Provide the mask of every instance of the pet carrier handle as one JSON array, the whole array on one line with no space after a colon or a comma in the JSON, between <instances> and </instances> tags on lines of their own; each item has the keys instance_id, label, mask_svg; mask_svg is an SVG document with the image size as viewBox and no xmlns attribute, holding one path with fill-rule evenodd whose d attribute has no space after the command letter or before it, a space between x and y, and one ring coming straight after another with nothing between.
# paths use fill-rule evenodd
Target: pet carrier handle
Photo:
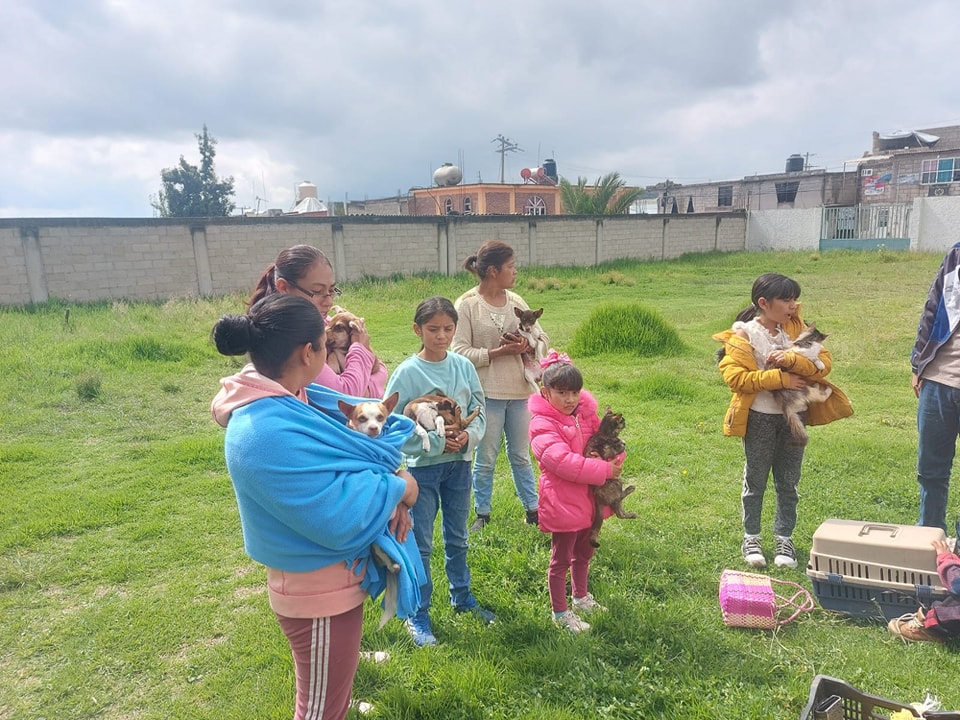
<instances>
[{"instance_id":1,"label":"pet carrier handle","mask_svg":"<svg viewBox=\"0 0 960 720\"><path fill-rule=\"evenodd\" d=\"M894 525L864 524L859 532L859 536L869 535L872 531L888 533L891 538L896 537L900 529L900 528Z\"/></svg>"},{"instance_id":2,"label":"pet carrier handle","mask_svg":"<svg viewBox=\"0 0 960 720\"><path fill-rule=\"evenodd\" d=\"M782 580L775 578L769 578L771 582L786 586L794 591L793 595L789 597L778 594L775 595L781 607L789 607L794 608L793 614L789 617L778 622L779 627L785 625L796 619L801 613L812 610L815 607L813 598L808 590L797 583L792 581Z\"/></svg>"}]
</instances>

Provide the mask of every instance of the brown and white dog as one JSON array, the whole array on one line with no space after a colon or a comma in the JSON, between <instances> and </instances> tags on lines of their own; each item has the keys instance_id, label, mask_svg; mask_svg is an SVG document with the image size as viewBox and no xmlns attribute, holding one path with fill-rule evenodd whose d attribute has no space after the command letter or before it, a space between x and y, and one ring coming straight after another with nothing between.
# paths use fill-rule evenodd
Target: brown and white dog
<instances>
[{"instance_id":1,"label":"brown and white dog","mask_svg":"<svg viewBox=\"0 0 960 720\"><path fill-rule=\"evenodd\" d=\"M357 332L363 323L363 319L336 305L330 309L334 313L330 318L326 328L327 365L333 369L337 374L341 374L345 368L347 351L354 341L353 334ZM372 371L378 371L380 364L379 359L375 359Z\"/></svg>"},{"instance_id":2,"label":"brown and white dog","mask_svg":"<svg viewBox=\"0 0 960 720\"><path fill-rule=\"evenodd\" d=\"M342 400L338 400L338 407L347 416L347 425L354 430L372 438L378 437L381 433L387 417L397 405L400 393L395 392L383 401L370 400L353 405ZM384 606L379 628L383 628L390 618L396 614L398 589L396 576L400 569L399 565L377 545L371 545L371 551L377 564L383 566L388 572L386 583Z\"/></svg>"},{"instance_id":3,"label":"brown and white dog","mask_svg":"<svg viewBox=\"0 0 960 720\"><path fill-rule=\"evenodd\" d=\"M457 402L437 389L433 394L424 395L409 401L403 410L403 414L415 421L414 431L421 437L423 451L430 448L428 430L434 430L440 435L446 437L454 437L464 430L480 414L480 407L464 418L462 414L462 410Z\"/></svg>"},{"instance_id":4,"label":"brown and white dog","mask_svg":"<svg viewBox=\"0 0 960 720\"><path fill-rule=\"evenodd\" d=\"M399 400L399 393L395 392L383 401L371 400L352 405L343 400L338 400L338 407L347 416L347 426L370 437L377 437L381 434L383 426L389 414L393 412Z\"/></svg>"},{"instance_id":5,"label":"brown and white dog","mask_svg":"<svg viewBox=\"0 0 960 720\"><path fill-rule=\"evenodd\" d=\"M542 375L542 370L538 361L547 348L540 348L541 333L536 327L537 322L543 313L543 308L535 310L522 310L515 306L514 311L518 321L518 327L516 335L526 339L530 349L523 353L521 357L524 369L524 375L529 382L534 385L538 384Z\"/></svg>"}]
</instances>

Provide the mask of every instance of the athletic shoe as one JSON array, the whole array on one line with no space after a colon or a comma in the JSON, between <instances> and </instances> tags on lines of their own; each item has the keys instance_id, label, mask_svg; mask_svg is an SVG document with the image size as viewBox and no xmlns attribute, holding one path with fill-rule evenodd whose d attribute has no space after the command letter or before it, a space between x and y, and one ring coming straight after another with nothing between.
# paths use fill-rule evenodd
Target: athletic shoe
<instances>
[{"instance_id":1,"label":"athletic shoe","mask_svg":"<svg viewBox=\"0 0 960 720\"><path fill-rule=\"evenodd\" d=\"M384 663L390 659L390 654L386 651L361 651L359 659L376 664Z\"/></svg>"},{"instance_id":2,"label":"athletic shoe","mask_svg":"<svg viewBox=\"0 0 960 720\"><path fill-rule=\"evenodd\" d=\"M585 613L598 612L605 612L607 608L599 604L591 594L587 593L584 597L578 598L574 597L572 600L573 609L579 612Z\"/></svg>"},{"instance_id":3,"label":"athletic shoe","mask_svg":"<svg viewBox=\"0 0 960 720\"><path fill-rule=\"evenodd\" d=\"M554 613L553 619L555 624L573 633L579 633L589 631L591 626L587 623L579 618L573 611L569 609L561 613Z\"/></svg>"},{"instance_id":4,"label":"athletic shoe","mask_svg":"<svg viewBox=\"0 0 960 720\"><path fill-rule=\"evenodd\" d=\"M469 613L474 615L480 619L486 625L492 624L496 619L495 614L477 604L470 607L455 607L454 609L456 613Z\"/></svg>"},{"instance_id":5,"label":"athletic shoe","mask_svg":"<svg viewBox=\"0 0 960 720\"><path fill-rule=\"evenodd\" d=\"M893 619L888 622L888 629L891 634L898 636L907 641L919 641L940 643L944 642L944 639L925 628L922 619L922 610L919 610L915 613L909 613Z\"/></svg>"},{"instance_id":6,"label":"athletic shoe","mask_svg":"<svg viewBox=\"0 0 960 720\"><path fill-rule=\"evenodd\" d=\"M797 568L797 563L796 552L791 538L778 536L775 540L775 552L774 565L779 568Z\"/></svg>"},{"instance_id":7,"label":"athletic shoe","mask_svg":"<svg viewBox=\"0 0 960 720\"><path fill-rule=\"evenodd\" d=\"M747 564L755 568L762 568L766 567L766 561L764 556L759 536L746 536L743 541L741 548L743 558Z\"/></svg>"},{"instance_id":8,"label":"athletic shoe","mask_svg":"<svg viewBox=\"0 0 960 720\"><path fill-rule=\"evenodd\" d=\"M476 532L482 530L486 525L490 523L490 514L483 515L478 513L474 522L469 528L469 532Z\"/></svg>"},{"instance_id":9,"label":"athletic shoe","mask_svg":"<svg viewBox=\"0 0 960 720\"><path fill-rule=\"evenodd\" d=\"M536 508L531 510L527 510L525 520L526 524L530 524L536 526L539 524L538 510Z\"/></svg>"},{"instance_id":10,"label":"athletic shoe","mask_svg":"<svg viewBox=\"0 0 960 720\"><path fill-rule=\"evenodd\" d=\"M437 644L437 640L432 631L429 615L426 611L420 611L415 615L407 619L405 624L408 631L416 646L420 647L433 646Z\"/></svg>"}]
</instances>

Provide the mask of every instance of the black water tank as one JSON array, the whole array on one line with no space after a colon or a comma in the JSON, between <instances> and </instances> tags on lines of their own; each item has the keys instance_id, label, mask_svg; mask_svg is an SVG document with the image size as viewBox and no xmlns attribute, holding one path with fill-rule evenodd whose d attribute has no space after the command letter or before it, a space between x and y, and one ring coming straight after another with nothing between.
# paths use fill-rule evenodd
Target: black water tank
<instances>
[{"instance_id":1,"label":"black water tank","mask_svg":"<svg viewBox=\"0 0 960 720\"><path fill-rule=\"evenodd\" d=\"M557 168L556 163L554 159L544 159L543 166L544 174L549 177L556 182L558 181Z\"/></svg>"},{"instance_id":2,"label":"black water tank","mask_svg":"<svg viewBox=\"0 0 960 720\"><path fill-rule=\"evenodd\" d=\"M799 154L793 154L786 159L786 172L799 172L804 170L805 161L803 156Z\"/></svg>"}]
</instances>

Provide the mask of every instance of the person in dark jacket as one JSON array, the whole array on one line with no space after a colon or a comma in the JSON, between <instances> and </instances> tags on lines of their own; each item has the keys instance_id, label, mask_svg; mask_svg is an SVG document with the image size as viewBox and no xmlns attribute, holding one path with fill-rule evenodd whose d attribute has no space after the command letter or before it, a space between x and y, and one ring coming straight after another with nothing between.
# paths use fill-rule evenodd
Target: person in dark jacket
<instances>
[{"instance_id":1,"label":"person in dark jacket","mask_svg":"<svg viewBox=\"0 0 960 720\"><path fill-rule=\"evenodd\" d=\"M947 253L933 282L921 315L915 344L911 354L912 387L919 400L917 419L918 427L917 479L920 486L919 525L945 529L950 476L960 429L960 333L956 332L960 319L960 243L956 243Z\"/></svg>"}]
</instances>

